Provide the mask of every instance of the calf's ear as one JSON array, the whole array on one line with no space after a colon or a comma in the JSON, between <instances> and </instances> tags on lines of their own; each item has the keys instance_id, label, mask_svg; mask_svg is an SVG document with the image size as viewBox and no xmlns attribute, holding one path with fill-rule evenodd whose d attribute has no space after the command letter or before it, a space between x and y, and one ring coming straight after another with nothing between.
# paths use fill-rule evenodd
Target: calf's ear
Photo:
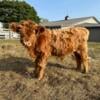
<instances>
[{"instance_id":1,"label":"calf's ear","mask_svg":"<svg viewBox=\"0 0 100 100\"><path fill-rule=\"evenodd\" d=\"M37 31L41 33L45 31L45 28L42 26L38 26L37 30L39 30Z\"/></svg>"},{"instance_id":2,"label":"calf's ear","mask_svg":"<svg viewBox=\"0 0 100 100\"><path fill-rule=\"evenodd\" d=\"M17 23L13 22L9 24L9 28L13 31L16 32L17 28Z\"/></svg>"}]
</instances>

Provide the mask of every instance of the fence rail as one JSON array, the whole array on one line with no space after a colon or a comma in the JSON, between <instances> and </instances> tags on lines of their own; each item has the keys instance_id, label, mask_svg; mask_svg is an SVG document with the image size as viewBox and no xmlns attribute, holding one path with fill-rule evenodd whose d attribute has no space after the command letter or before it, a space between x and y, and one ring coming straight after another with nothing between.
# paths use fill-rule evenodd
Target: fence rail
<instances>
[{"instance_id":1,"label":"fence rail","mask_svg":"<svg viewBox=\"0 0 100 100\"><path fill-rule=\"evenodd\" d=\"M0 29L0 39L19 39L19 34L17 34L17 33L10 30L11 29L6 29L2 28L4 29Z\"/></svg>"}]
</instances>

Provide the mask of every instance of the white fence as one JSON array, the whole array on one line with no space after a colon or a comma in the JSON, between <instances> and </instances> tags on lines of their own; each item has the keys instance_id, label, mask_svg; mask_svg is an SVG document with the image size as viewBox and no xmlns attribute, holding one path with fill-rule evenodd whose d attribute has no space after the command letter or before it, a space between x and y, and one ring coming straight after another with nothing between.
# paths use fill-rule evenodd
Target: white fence
<instances>
[{"instance_id":1,"label":"white fence","mask_svg":"<svg viewBox=\"0 0 100 100\"><path fill-rule=\"evenodd\" d=\"M11 31L12 30L6 29L2 28L4 29L0 29L0 39L19 39L19 34L16 33Z\"/></svg>"}]
</instances>

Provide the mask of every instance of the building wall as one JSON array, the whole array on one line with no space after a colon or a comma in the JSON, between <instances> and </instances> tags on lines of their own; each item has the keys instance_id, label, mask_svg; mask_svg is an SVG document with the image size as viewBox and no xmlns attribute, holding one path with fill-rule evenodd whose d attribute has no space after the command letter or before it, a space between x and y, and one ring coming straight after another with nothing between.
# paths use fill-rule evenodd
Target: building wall
<instances>
[{"instance_id":1,"label":"building wall","mask_svg":"<svg viewBox=\"0 0 100 100\"><path fill-rule=\"evenodd\" d=\"M88 28L90 32L89 41L94 42L100 42L100 27L95 27L93 28Z\"/></svg>"},{"instance_id":2,"label":"building wall","mask_svg":"<svg viewBox=\"0 0 100 100\"><path fill-rule=\"evenodd\" d=\"M83 21L82 21L76 24L78 24L89 23L98 24L98 23L95 19L91 18L88 19Z\"/></svg>"}]
</instances>

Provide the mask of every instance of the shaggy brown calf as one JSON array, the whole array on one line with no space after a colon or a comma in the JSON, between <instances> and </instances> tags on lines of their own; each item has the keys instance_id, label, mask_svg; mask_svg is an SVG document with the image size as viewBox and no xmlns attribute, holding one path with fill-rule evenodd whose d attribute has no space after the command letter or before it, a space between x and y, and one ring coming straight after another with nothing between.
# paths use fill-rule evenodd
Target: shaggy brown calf
<instances>
[{"instance_id":1,"label":"shaggy brown calf","mask_svg":"<svg viewBox=\"0 0 100 100\"><path fill-rule=\"evenodd\" d=\"M86 28L78 27L74 27L66 29L52 30L45 28L29 20L25 21L23 21L17 24L18 23L12 23L10 26L12 30L17 32L20 33L21 38L21 43L28 49L29 53L33 59L34 57L36 58L35 63L36 61L36 69L35 71L38 76L39 81L40 80L42 79L44 75L44 71L46 67L48 57L52 55L59 56L59 57L74 53L74 54L76 58L77 65L77 69L82 71L84 72L88 72L89 68L88 63L88 50L87 41L89 36L89 32Z\"/></svg>"}]
</instances>

